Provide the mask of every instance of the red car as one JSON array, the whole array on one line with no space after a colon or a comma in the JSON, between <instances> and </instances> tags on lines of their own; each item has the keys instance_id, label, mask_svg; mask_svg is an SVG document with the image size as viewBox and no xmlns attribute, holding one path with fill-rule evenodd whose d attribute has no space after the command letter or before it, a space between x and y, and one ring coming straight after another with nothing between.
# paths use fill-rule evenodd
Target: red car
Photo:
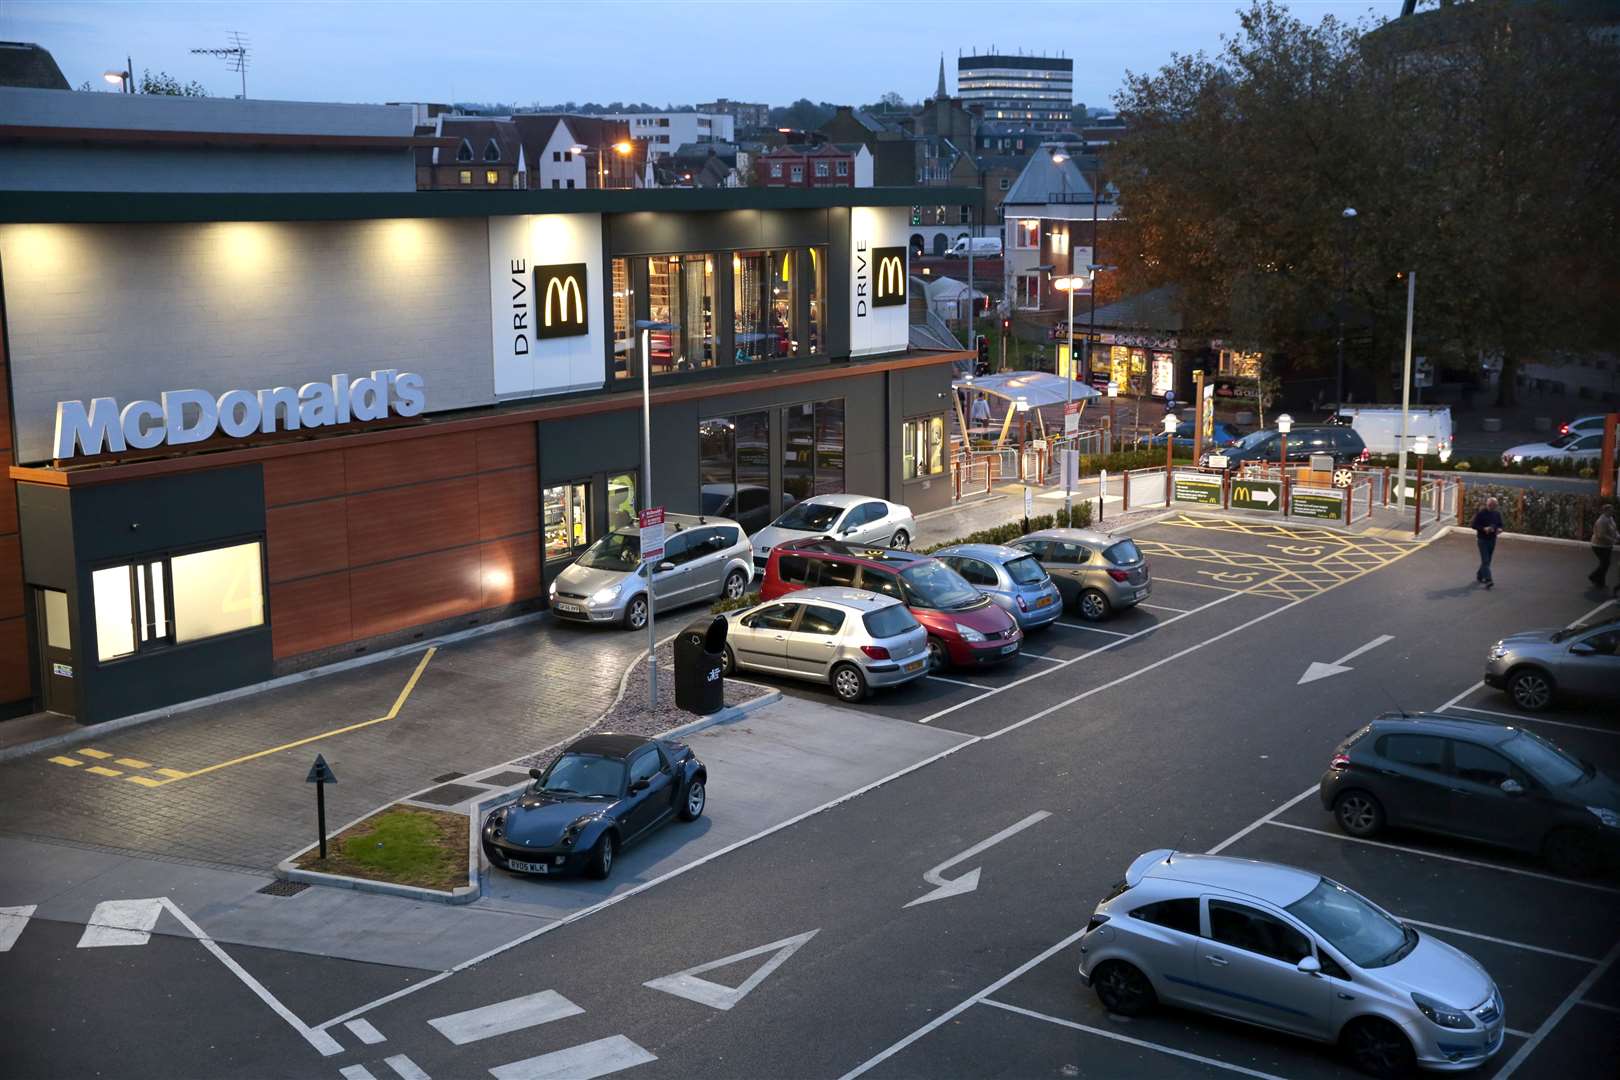
<instances>
[{"instance_id":1,"label":"red car","mask_svg":"<svg viewBox=\"0 0 1620 1080\"><path fill-rule=\"evenodd\" d=\"M828 540L809 539L778 544L770 553L761 587L761 600L769 601L800 589L814 587L847 587L885 594L901 599L927 631L931 670L949 666L974 667L1001 662L1018 653L1024 635L1013 618L939 559L906 551L850 545Z\"/></svg>"}]
</instances>

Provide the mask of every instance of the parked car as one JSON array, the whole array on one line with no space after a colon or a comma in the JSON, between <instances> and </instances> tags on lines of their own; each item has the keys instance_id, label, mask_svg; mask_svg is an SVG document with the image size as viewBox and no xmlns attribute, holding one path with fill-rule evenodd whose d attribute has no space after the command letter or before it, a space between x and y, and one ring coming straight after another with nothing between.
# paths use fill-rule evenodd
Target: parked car
<instances>
[{"instance_id":1,"label":"parked car","mask_svg":"<svg viewBox=\"0 0 1620 1080\"><path fill-rule=\"evenodd\" d=\"M1341 830L1357 838L1371 837L1387 826L1402 826L1456 836L1539 855L1561 872L1585 875L1596 871L1620 846L1620 784L1532 731L1479 719L1426 715L1386 714L1349 736L1336 749L1318 788L1323 806L1333 814Z\"/></svg>"},{"instance_id":2,"label":"parked car","mask_svg":"<svg viewBox=\"0 0 1620 1080\"><path fill-rule=\"evenodd\" d=\"M1603 434L1601 429L1594 432L1574 430L1545 442L1520 444L1503 451L1501 459L1504 465L1522 464L1526 461L1570 462L1587 461L1595 462L1601 457Z\"/></svg>"},{"instance_id":3,"label":"parked car","mask_svg":"<svg viewBox=\"0 0 1620 1080\"><path fill-rule=\"evenodd\" d=\"M1073 609L1089 621L1102 621L1119 610L1136 605L1149 597L1152 589L1151 574L1148 562L1130 538L1093 530L1059 528L1034 532L1013 541L1009 545L1034 555L1052 578L1062 597L1064 607Z\"/></svg>"},{"instance_id":4,"label":"parked car","mask_svg":"<svg viewBox=\"0 0 1620 1080\"><path fill-rule=\"evenodd\" d=\"M1243 434L1231 425L1217 420L1212 426L1212 433L1210 438L1203 440L1203 446L1213 449L1232 445L1243 439ZM1174 441L1175 448L1192 449L1195 441L1195 423L1190 419L1179 419ZM1163 447L1166 436L1162 430L1148 438L1149 445Z\"/></svg>"},{"instance_id":5,"label":"parked car","mask_svg":"<svg viewBox=\"0 0 1620 1080\"><path fill-rule=\"evenodd\" d=\"M1596 414L1575 418L1559 426L1559 435L1566 435L1575 432L1581 434L1602 433L1605 425L1606 414Z\"/></svg>"},{"instance_id":6,"label":"parked car","mask_svg":"<svg viewBox=\"0 0 1620 1080\"><path fill-rule=\"evenodd\" d=\"M1484 680L1487 685L1506 691L1517 706L1532 713L1546 708L1560 697L1597 699L1620 705L1620 619L1608 619L1567 628L1535 630L1509 635L1493 645L1488 654Z\"/></svg>"},{"instance_id":7,"label":"parked car","mask_svg":"<svg viewBox=\"0 0 1620 1080\"><path fill-rule=\"evenodd\" d=\"M767 526L770 521L770 492L767 487L747 484L740 485L715 483L702 485L700 493L701 506L704 516L725 518L736 521L750 535Z\"/></svg>"},{"instance_id":8,"label":"parked car","mask_svg":"<svg viewBox=\"0 0 1620 1080\"><path fill-rule=\"evenodd\" d=\"M1014 619L939 559L895 549L863 548L833 541L806 540L786 543L772 549L761 584L761 600L773 600L798 590L822 586L863 589L902 600L928 633L930 671L952 666L973 667L1005 661L1018 652L1024 635Z\"/></svg>"},{"instance_id":9,"label":"parked car","mask_svg":"<svg viewBox=\"0 0 1620 1080\"><path fill-rule=\"evenodd\" d=\"M1096 909L1080 940L1080 975L1111 1013L1134 1017L1160 1002L1219 1015L1341 1046L1355 1067L1379 1077L1406 1076L1416 1066L1454 1071L1478 1066L1502 1046L1505 1022L1502 995L1484 967L1462 951L1405 923L1352 890L1320 874L1273 863L1155 849L1138 857Z\"/></svg>"},{"instance_id":10,"label":"parked car","mask_svg":"<svg viewBox=\"0 0 1620 1080\"><path fill-rule=\"evenodd\" d=\"M726 616L729 622L725 658L726 671L751 670L828 683L841 700L852 703L864 699L872 688L897 686L924 677L928 673L927 632L898 598L851 588L820 587L794 591L788 598L766 602Z\"/></svg>"},{"instance_id":11,"label":"parked car","mask_svg":"<svg viewBox=\"0 0 1620 1080\"><path fill-rule=\"evenodd\" d=\"M706 804L706 768L689 747L678 742L621 734L596 734L574 741L545 771L529 769L533 781L517 800L488 814L482 828L482 849L492 865L518 873L553 875L578 871L597 879L608 878L617 854L673 817L692 822L701 816Z\"/></svg>"},{"instance_id":12,"label":"parked car","mask_svg":"<svg viewBox=\"0 0 1620 1080\"><path fill-rule=\"evenodd\" d=\"M747 535L734 520L671 514L665 518L666 535L664 557L652 570L652 590L659 610L722 597L736 599L744 595L752 576ZM648 567L642 564L639 529L622 527L599 538L553 580L549 588L550 608L557 617L582 622L620 623L631 630L646 627Z\"/></svg>"},{"instance_id":13,"label":"parked car","mask_svg":"<svg viewBox=\"0 0 1620 1080\"><path fill-rule=\"evenodd\" d=\"M1353 469L1370 455L1361 436L1354 428L1340 424L1325 425L1295 425L1287 437L1288 463L1307 464L1313 455L1327 454L1333 458L1335 486L1349 487L1354 478ZM1210 468L1235 469L1244 464L1279 463L1281 434L1275 430L1258 430L1246 436L1233 446L1221 448L1201 455L1199 464Z\"/></svg>"},{"instance_id":14,"label":"parked car","mask_svg":"<svg viewBox=\"0 0 1620 1080\"><path fill-rule=\"evenodd\" d=\"M933 556L957 572L971 585L1008 613L1025 632L1047 626L1060 617L1064 608L1062 595L1049 573L1032 553L1025 549L993 544L962 544L934 552Z\"/></svg>"},{"instance_id":15,"label":"parked car","mask_svg":"<svg viewBox=\"0 0 1620 1080\"><path fill-rule=\"evenodd\" d=\"M911 511L905 506L880 499L853 494L816 495L792 506L768 526L752 536L754 566L763 569L773 547L790 539L824 538L898 549L906 549L917 530Z\"/></svg>"}]
</instances>

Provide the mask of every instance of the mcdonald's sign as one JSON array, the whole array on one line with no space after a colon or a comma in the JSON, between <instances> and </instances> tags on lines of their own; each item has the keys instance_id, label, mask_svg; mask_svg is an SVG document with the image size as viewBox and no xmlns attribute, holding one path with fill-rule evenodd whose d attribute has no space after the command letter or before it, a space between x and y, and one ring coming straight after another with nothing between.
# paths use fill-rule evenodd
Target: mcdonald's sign
<instances>
[{"instance_id":1,"label":"mcdonald's sign","mask_svg":"<svg viewBox=\"0 0 1620 1080\"><path fill-rule=\"evenodd\" d=\"M873 248L872 253L873 289L871 302L873 307L905 305L907 286L907 252L904 246Z\"/></svg>"},{"instance_id":2,"label":"mcdonald's sign","mask_svg":"<svg viewBox=\"0 0 1620 1080\"><path fill-rule=\"evenodd\" d=\"M588 294L587 267L585 263L536 266L534 294L534 328L537 339L544 339L584 335L588 333Z\"/></svg>"}]
</instances>

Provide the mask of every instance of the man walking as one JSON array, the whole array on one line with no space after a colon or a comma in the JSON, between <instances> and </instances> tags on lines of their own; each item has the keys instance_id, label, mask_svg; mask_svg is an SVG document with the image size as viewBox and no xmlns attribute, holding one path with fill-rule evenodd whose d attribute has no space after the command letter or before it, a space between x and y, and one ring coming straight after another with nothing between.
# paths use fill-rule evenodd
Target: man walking
<instances>
[{"instance_id":1,"label":"man walking","mask_svg":"<svg viewBox=\"0 0 1620 1080\"><path fill-rule=\"evenodd\" d=\"M1480 560L1480 566L1476 573L1476 581L1490 589L1494 587L1491 564L1497 537L1503 528L1503 520L1498 510L1498 500L1492 497L1487 499L1483 508L1476 512L1470 526L1476 531Z\"/></svg>"},{"instance_id":2,"label":"man walking","mask_svg":"<svg viewBox=\"0 0 1620 1080\"><path fill-rule=\"evenodd\" d=\"M1617 527L1612 504L1603 506L1595 523L1591 542L1593 552L1597 560L1597 568L1588 578L1601 589L1605 586L1615 546L1620 542L1620 527ZM1620 584L1615 587L1615 594L1620 596Z\"/></svg>"}]
</instances>

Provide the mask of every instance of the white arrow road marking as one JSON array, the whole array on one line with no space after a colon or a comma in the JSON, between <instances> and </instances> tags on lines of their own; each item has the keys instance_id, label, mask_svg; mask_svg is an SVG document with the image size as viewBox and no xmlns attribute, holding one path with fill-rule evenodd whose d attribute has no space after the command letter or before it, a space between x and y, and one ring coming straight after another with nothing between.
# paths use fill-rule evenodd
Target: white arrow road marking
<instances>
[{"instance_id":1,"label":"white arrow road marking","mask_svg":"<svg viewBox=\"0 0 1620 1080\"><path fill-rule=\"evenodd\" d=\"M1346 664L1351 660L1392 640L1393 635L1381 635L1331 663L1312 662L1295 685L1302 685L1353 670Z\"/></svg>"},{"instance_id":2,"label":"white arrow road marking","mask_svg":"<svg viewBox=\"0 0 1620 1080\"><path fill-rule=\"evenodd\" d=\"M386 1041L385 1037L368 1021L364 1019L357 1019L347 1022L344 1026L355 1035L366 1045L375 1045Z\"/></svg>"},{"instance_id":3,"label":"white arrow road marking","mask_svg":"<svg viewBox=\"0 0 1620 1080\"><path fill-rule=\"evenodd\" d=\"M550 989L510 1000L429 1020L429 1024L457 1046L581 1014L584 1009Z\"/></svg>"},{"instance_id":4,"label":"white arrow road marking","mask_svg":"<svg viewBox=\"0 0 1620 1080\"><path fill-rule=\"evenodd\" d=\"M1022 820L929 870L923 875L925 881L936 886L934 890L903 906L907 908L932 901L974 891L978 886L981 870L977 867L954 879L946 879L941 876L944 871L975 856L1021 831L1051 816L1050 812L1037 811Z\"/></svg>"},{"instance_id":5,"label":"white arrow road marking","mask_svg":"<svg viewBox=\"0 0 1620 1080\"><path fill-rule=\"evenodd\" d=\"M672 994L723 1011L730 1010L800 948L819 932L820 928L734 954L644 983L646 987ZM776 955L756 970L741 984L734 988L699 978L699 974L774 951Z\"/></svg>"},{"instance_id":6,"label":"white arrow road marking","mask_svg":"<svg viewBox=\"0 0 1620 1080\"><path fill-rule=\"evenodd\" d=\"M25 906L0 908L0 952L6 952L10 950L26 926L36 908L36 904Z\"/></svg>"},{"instance_id":7,"label":"white arrow road marking","mask_svg":"<svg viewBox=\"0 0 1620 1080\"><path fill-rule=\"evenodd\" d=\"M96 906L77 946L83 948L145 945L149 940L151 931L163 909L163 898L139 899L103 901Z\"/></svg>"},{"instance_id":8,"label":"white arrow road marking","mask_svg":"<svg viewBox=\"0 0 1620 1080\"><path fill-rule=\"evenodd\" d=\"M590 1080L638 1065L656 1061L657 1057L621 1034L496 1067L489 1071L498 1080Z\"/></svg>"}]
</instances>

